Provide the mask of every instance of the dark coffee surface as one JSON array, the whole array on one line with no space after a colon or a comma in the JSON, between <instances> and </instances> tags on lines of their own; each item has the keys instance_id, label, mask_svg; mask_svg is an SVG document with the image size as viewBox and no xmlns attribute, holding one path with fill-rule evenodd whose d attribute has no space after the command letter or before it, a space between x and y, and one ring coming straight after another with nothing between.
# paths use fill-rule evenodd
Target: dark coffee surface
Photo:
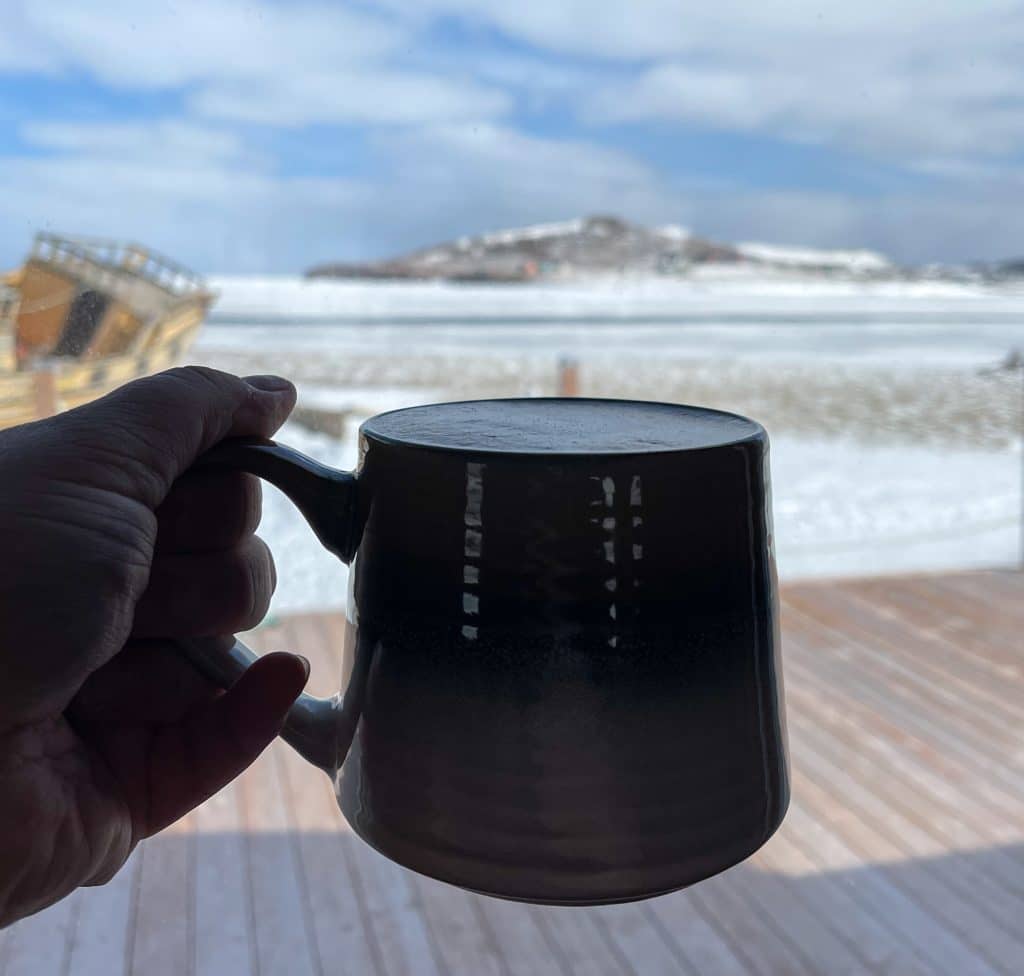
<instances>
[{"instance_id":1,"label":"dark coffee surface","mask_svg":"<svg viewBox=\"0 0 1024 976\"><path fill-rule=\"evenodd\" d=\"M709 448L746 440L761 431L759 425L744 418L707 409L681 405L608 400L533 398L525 399L490 400L420 406L383 414L364 423L363 429L368 435L391 441L450 449L523 453L641 453Z\"/></svg>"}]
</instances>

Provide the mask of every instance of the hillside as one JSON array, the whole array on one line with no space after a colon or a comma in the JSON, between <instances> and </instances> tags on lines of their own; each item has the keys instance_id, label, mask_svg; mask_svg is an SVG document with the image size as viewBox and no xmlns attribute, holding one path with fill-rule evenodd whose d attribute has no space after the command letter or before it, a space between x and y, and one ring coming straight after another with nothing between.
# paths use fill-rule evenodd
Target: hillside
<instances>
[{"instance_id":1,"label":"hillside","mask_svg":"<svg viewBox=\"0 0 1024 976\"><path fill-rule=\"evenodd\" d=\"M716 264L745 268L860 277L889 277L899 271L885 256L866 250L833 251L753 243L729 244L700 237L675 224L653 228L604 215L498 231L459 239L381 261L348 264L331 262L308 270L307 277L366 278L473 281L515 281L623 274L681 276L694 266Z\"/></svg>"}]
</instances>

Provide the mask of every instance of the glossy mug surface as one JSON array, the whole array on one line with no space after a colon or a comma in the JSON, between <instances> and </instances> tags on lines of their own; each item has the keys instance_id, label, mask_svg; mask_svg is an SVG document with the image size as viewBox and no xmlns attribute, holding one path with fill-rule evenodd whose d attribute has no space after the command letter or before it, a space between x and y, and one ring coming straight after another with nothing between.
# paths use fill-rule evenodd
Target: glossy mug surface
<instances>
[{"instance_id":1,"label":"glossy mug surface","mask_svg":"<svg viewBox=\"0 0 1024 976\"><path fill-rule=\"evenodd\" d=\"M290 493L327 546L352 564L342 697L332 703L300 702L285 737L332 776L344 815L361 838L403 866L478 892L541 903L598 904L643 898L687 886L744 859L768 839L783 819L789 796L770 509L767 435L757 423L732 415L680 405L572 399L529 399L430 405L378 415L360 428L360 466L354 474L334 472L274 444L230 444L214 451L213 461L264 475ZM234 674L246 665L245 649L235 649Z\"/></svg>"}]
</instances>

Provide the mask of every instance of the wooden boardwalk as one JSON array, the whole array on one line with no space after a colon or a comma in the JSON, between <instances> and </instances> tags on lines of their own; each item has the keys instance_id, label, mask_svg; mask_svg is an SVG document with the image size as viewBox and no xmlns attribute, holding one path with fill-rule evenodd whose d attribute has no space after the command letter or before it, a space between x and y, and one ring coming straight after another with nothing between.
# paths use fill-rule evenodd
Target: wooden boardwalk
<instances>
[{"instance_id":1,"label":"wooden boardwalk","mask_svg":"<svg viewBox=\"0 0 1024 976\"><path fill-rule=\"evenodd\" d=\"M397 868L353 837L338 813L326 778L277 743L234 785L168 832L144 844L118 878L104 888L81 891L56 907L0 933L0 976L132 973L141 976L334 976L556 976L887 973L1024 974L1024 574L987 573L797 585L784 588L784 661L795 800L780 833L750 861L689 891L638 904L587 910L521 906L469 894ZM257 632L260 646L300 649L313 661L313 691L332 691L342 627L336 616L305 616Z\"/></svg>"}]
</instances>

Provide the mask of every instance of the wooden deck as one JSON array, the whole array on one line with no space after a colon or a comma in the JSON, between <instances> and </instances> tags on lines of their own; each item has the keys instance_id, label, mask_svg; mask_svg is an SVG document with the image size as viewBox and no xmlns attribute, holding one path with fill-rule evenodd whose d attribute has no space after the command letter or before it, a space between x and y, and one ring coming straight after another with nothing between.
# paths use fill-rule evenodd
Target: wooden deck
<instances>
[{"instance_id":1,"label":"wooden deck","mask_svg":"<svg viewBox=\"0 0 1024 976\"><path fill-rule=\"evenodd\" d=\"M784 663L794 782L794 802L781 832L749 862L690 890L644 903L591 910L538 908L478 897L406 872L373 852L350 833L336 809L327 779L277 743L229 789L165 834L144 844L121 875L105 888L88 890L0 934L0 975L76 974L358 976L509 976L856 973L1023 973L1024 965L1024 574L989 573L789 586L784 591ZM334 616L306 616L258 632L260 646L302 649L313 661L314 691L332 691L341 626Z\"/></svg>"}]
</instances>

